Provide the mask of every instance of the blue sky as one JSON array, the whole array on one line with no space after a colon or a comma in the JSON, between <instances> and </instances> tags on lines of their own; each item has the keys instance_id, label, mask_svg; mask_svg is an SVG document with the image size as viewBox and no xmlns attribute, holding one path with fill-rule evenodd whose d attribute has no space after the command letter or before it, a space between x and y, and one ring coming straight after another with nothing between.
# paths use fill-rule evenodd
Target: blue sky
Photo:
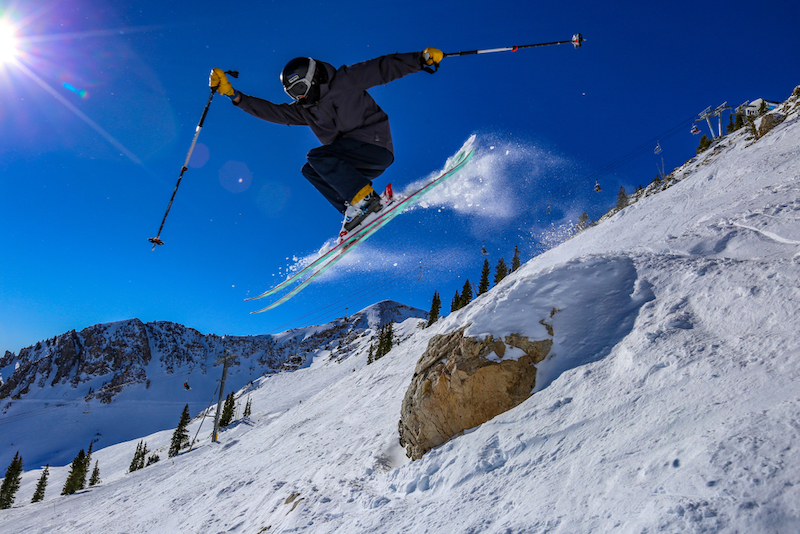
<instances>
[{"instance_id":1,"label":"blue sky","mask_svg":"<svg viewBox=\"0 0 800 534\"><path fill-rule=\"evenodd\" d=\"M663 155L667 172L692 157L699 138L690 134L691 119L706 107L760 98L783 101L800 82L800 5L785 0L761 9L748 2L502 2L360 2L159 2L37 1L0 2L0 17L16 29L17 52L0 70L0 355L72 329L128 318L176 321L210 334L261 334L322 322L388 298L428 310L433 292L438 289L446 306L467 277L477 284L485 246L492 266L519 246L525 259L553 244L584 210L595 220L614 204L620 185L629 191L652 180ZM392 182L397 189L435 172L474 133L479 149L474 166L437 206L421 207L396 219L329 276L274 311L250 316L259 306L242 300L272 286L287 266L312 253L339 230L340 216L299 174L306 152L318 144L308 129L267 124L244 113L219 96L214 99L193 158L161 235L167 244L153 252L147 238L156 234L208 96L207 76L213 66L241 71L233 86L243 92L278 102L287 101L277 75L292 57L309 55L339 66L385 54L435 46L447 52L567 40L578 31L588 40L580 50L562 46L445 59L438 74L418 73L370 91L390 117L397 160L375 185ZM663 154L652 153L658 138Z\"/></svg>"}]
</instances>

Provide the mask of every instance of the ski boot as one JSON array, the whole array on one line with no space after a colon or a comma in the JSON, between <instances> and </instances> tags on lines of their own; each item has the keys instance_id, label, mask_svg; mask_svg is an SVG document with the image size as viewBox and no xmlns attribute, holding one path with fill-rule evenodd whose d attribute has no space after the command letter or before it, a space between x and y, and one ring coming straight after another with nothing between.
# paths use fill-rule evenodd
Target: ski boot
<instances>
[{"instance_id":1,"label":"ski boot","mask_svg":"<svg viewBox=\"0 0 800 534\"><path fill-rule=\"evenodd\" d=\"M380 195L370 186L366 186L355 198L353 202L347 205L343 222L342 228L339 234L339 242L342 241L370 218L370 221L376 217L368 217L379 212L392 200L393 196L391 184L388 184L384 193Z\"/></svg>"}]
</instances>

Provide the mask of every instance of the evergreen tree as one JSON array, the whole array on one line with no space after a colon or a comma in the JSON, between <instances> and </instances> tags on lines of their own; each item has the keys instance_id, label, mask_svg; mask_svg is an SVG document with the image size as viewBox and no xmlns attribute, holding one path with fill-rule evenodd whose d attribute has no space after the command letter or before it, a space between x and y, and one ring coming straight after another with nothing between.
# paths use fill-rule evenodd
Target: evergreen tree
<instances>
[{"instance_id":1,"label":"evergreen tree","mask_svg":"<svg viewBox=\"0 0 800 534\"><path fill-rule=\"evenodd\" d=\"M129 466L129 473L131 473L139 469L140 469L139 464L139 459L141 454L142 442L141 440L137 445L136 450Z\"/></svg>"},{"instance_id":2,"label":"evergreen tree","mask_svg":"<svg viewBox=\"0 0 800 534\"><path fill-rule=\"evenodd\" d=\"M575 227L576 231L580 231L585 230L588 226L587 221L588 223L588 216L587 212L583 212L582 215L579 216L579 220Z\"/></svg>"},{"instance_id":3,"label":"evergreen tree","mask_svg":"<svg viewBox=\"0 0 800 534\"><path fill-rule=\"evenodd\" d=\"M736 131L743 127L744 125L744 119L743 114L739 113L737 113L734 125L734 130Z\"/></svg>"},{"instance_id":4,"label":"evergreen tree","mask_svg":"<svg viewBox=\"0 0 800 534\"><path fill-rule=\"evenodd\" d=\"M235 409L235 403L234 394L232 391L226 398L221 415L220 414L219 427L221 428L225 428L233 422Z\"/></svg>"},{"instance_id":5,"label":"evergreen tree","mask_svg":"<svg viewBox=\"0 0 800 534\"><path fill-rule=\"evenodd\" d=\"M704 134L700 139L699 145L696 151L698 155L708 149L711 144L711 140Z\"/></svg>"},{"instance_id":6,"label":"evergreen tree","mask_svg":"<svg viewBox=\"0 0 800 534\"><path fill-rule=\"evenodd\" d=\"M155 453L152 454L152 455L147 458L146 465L144 466L148 466L152 464L157 463L160 459L159 455Z\"/></svg>"},{"instance_id":7,"label":"evergreen tree","mask_svg":"<svg viewBox=\"0 0 800 534\"><path fill-rule=\"evenodd\" d=\"M489 291L489 285L490 265L488 260L485 257L482 270L480 282L478 288L478 295L481 295Z\"/></svg>"},{"instance_id":8,"label":"evergreen tree","mask_svg":"<svg viewBox=\"0 0 800 534\"><path fill-rule=\"evenodd\" d=\"M391 349L394 343L393 328L393 323L388 323L382 327L379 333L377 343L370 347L370 354L368 359L368 363L372 363L378 360L387 354Z\"/></svg>"},{"instance_id":9,"label":"evergreen tree","mask_svg":"<svg viewBox=\"0 0 800 534\"><path fill-rule=\"evenodd\" d=\"M375 358L376 360L384 356L390 352L392 348L394 343L393 328L393 323L389 322L384 326L382 330L382 334L380 342L380 346L379 355Z\"/></svg>"},{"instance_id":10,"label":"evergreen tree","mask_svg":"<svg viewBox=\"0 0 800 534\"><path fill-rule=\"evenodd\" d=\"M129 467L129 473L136 471L145 467L146 456L148 451L146 443L142 439L137 445L136 451Z\"/></svg>"},{"instance_id":11,"label":"evergreen tree","mask_svg":"<svg viewBox=\"0 0 800 534\"><path fill-rule=\"evenodd\" d=\"M61 495L71 495L85 487L86 473L86 456L85 452L82 448L74 459L71 465L67 479L62 490Z\"/></svg>"},{"instance_id":12,"label":"evergreen tree","mask_svg":"<svg viewBox=\"0 0 800 534\"><path fill-rule=\"evenodd\" d=\"M86 478L89 473L89 469L91 465L91 457L93 450L93 445L94 441L90 441L90 446L86 455L84 462L84 470L83 468L84 477L81 481L80 489L85 489L87 486L87 482Z\"/></svg>"},{"instance_id":13,"label":"evergreen tree","mask_svg":"<svg viewBox=\"0 0 800 534\"><path fill-rule=\"evenodd\" d=\"M451 302L451 307L450 311L453 312L457 311L460 307L461 298L459 293L457 290Z\"/></svg>"},{"instance_id":14,"label":"evergreen tree","mask_svg":"<svg viewBox=\"0 0 800 534\"><path fill-rule=\"evenodd\" d=\"M495 272L494 283L496 285L503 279L508 275L508 269L504 260L505 259L501 257L498 262L495 268Z\"/></svg>"},{"instance_id":15,"label":"evergreen tree","mask_svg":"<svg viewBox=\"0 0 800 534\"><path fill-rule=\"evenodd\" d=\"M760 117L764 115L769 111L769 107L768 106L767 101L762 99L762 101L759 107L758 114L759 118Z\"/></svg>"},{"instance_id":16,"label":"evergreen tree","mask_svg":"<svg viewBox=\"0 0 800 534\"><path fill-rule=\"evenodd\" d=\"M629 200L625 191L624 186L621 186L618 195L616 206L617 209L623 209L629 205Z\"/></svg>"},{"instance_id":17,"label":"evergreen tree","mask_svg":"<svg viewBox=\"0 0 800 534\"><path fill-rule=\"evenodd\" d=\"M0 490L0 509L10 509L14 502L16 494L20 486L21 476L23 469L23 461L18 452L17 452L11 462L6 471Z\"/></svg>"},{"instance_id":18,"label":"evergreen tree","mask_svg":"<svg viewBox=\"0 0 800 534\"><path fill-rule=\"evenodd\" d=\"M441 300L439 295L437 291L435 291L432 300L431 309L429 315L429 319L426 326L428 327L434 324L438 320L439 314L441 307Z\"/></svg>"},{"instance_id":19,"label":"evergreen tree","mask_svg":"<svg viewBox=\"0 0 800 534\"><path fill-rule=\"evenodd\" d=\"M191 420L189 412L189 406L186 404L181 414L179 423L172 436L168 456L171 457L178 455L181 449L187 447L189 444L189 435L187 429L188 424Z\"/></svg>"},{"instance_id":20,"label":"evergreen tree","mask_svg":"<svg viewBox=\"0 0 800 534\"><path fill-rule=\"evenodd\" d=\"M512 264L511 271L512 272L516 271L521 265L521 261L519 256L520 252L517 246L515 246L514 256L512 260Z\"/></svg>"},{"instance_id":21,"label":"evergreen tree","mask_svg":"<svg viewBox=\"0 0 800 534\"><path fill-rule=\"evenodd\" d=\"M35 503L44 500L45 492L47 484L47 480L49 473L49 463L44 469L37 484L31 503Z\"/></svg>"},{"instance_id":22,"label":"evergreen tree","mask_svg":"<svg viewBox=\"0 0 800 534\"><path fill-rule=\"evenodd\" d=\"M726 134L729 134L734 132L735 131L734 118L733 120L734 114L730 114L729 117L729 122L727 126L726 127Z\"/></svg>"},{"instance_id":23,"label":"evergreen tree","mask_svg":"<svg viewBox=\"0 0 800 534\"><path fill-rule=\"evenodd\" d=\"M96 462L89 481L89 486L95 486L101 482L100 477L99 463L97 460Z\"/></svg>"},{"instance_id":24,"label":"evergreen tree","mask_svg":"<svg viewBox=\"0 0 800 534\"><path fill-rule=\"evenodd\" d=\"M248 417L250 416L252 412L251 405L251 400L248 396L248 399L243 413L243 417Z\"/></svg>"},{"instance_id":25,"label":"evergreen tree","mask_svg":"<svg viewBox=\"0 0 800 534\"><path fill-rule=\"evenodd\" d=\"M472 287L468 279L467 279L462 289L459 308L465 307L472 301L473 295Z\"/></svg>"}]
</instances>

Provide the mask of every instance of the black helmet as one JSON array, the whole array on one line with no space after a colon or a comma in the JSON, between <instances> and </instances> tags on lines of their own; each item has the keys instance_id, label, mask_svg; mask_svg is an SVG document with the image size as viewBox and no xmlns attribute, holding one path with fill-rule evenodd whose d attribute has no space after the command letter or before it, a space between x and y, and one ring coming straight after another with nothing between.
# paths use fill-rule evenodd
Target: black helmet
<instances>
[{"instance_id":1,"label":"black helmet","mask_svg":"<svg viewBox=\"0 0 800 534\"><path fill-rule=\"evenodd\" d=\"M280 77L285 91L289 96L295 100L306 99L310 101L316 101L318 97L321 73L317 63L313 58L305 57L298 57L288 62L282 72Z\"/></svg>"}]
</instances>

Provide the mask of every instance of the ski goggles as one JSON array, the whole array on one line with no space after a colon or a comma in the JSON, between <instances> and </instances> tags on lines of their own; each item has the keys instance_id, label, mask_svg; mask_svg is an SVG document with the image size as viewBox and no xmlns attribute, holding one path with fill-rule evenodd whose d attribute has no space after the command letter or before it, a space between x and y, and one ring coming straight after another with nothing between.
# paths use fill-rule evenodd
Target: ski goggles
<instances>
[{"instance_id":1,"label":"ski goggles","mask_svg":"<svg viewBox=\"0 0 800 534\"><path fill-rule=\"evenodd\" d=\"M311 88L314 75L316 71L316 61L309 57L309 64L306 76L301 78L298 74L293 74L288 81L288 85L284 85L284 90L289 96L295 100L298 100L307 96Z\"/></svg>"}]
</instances>

